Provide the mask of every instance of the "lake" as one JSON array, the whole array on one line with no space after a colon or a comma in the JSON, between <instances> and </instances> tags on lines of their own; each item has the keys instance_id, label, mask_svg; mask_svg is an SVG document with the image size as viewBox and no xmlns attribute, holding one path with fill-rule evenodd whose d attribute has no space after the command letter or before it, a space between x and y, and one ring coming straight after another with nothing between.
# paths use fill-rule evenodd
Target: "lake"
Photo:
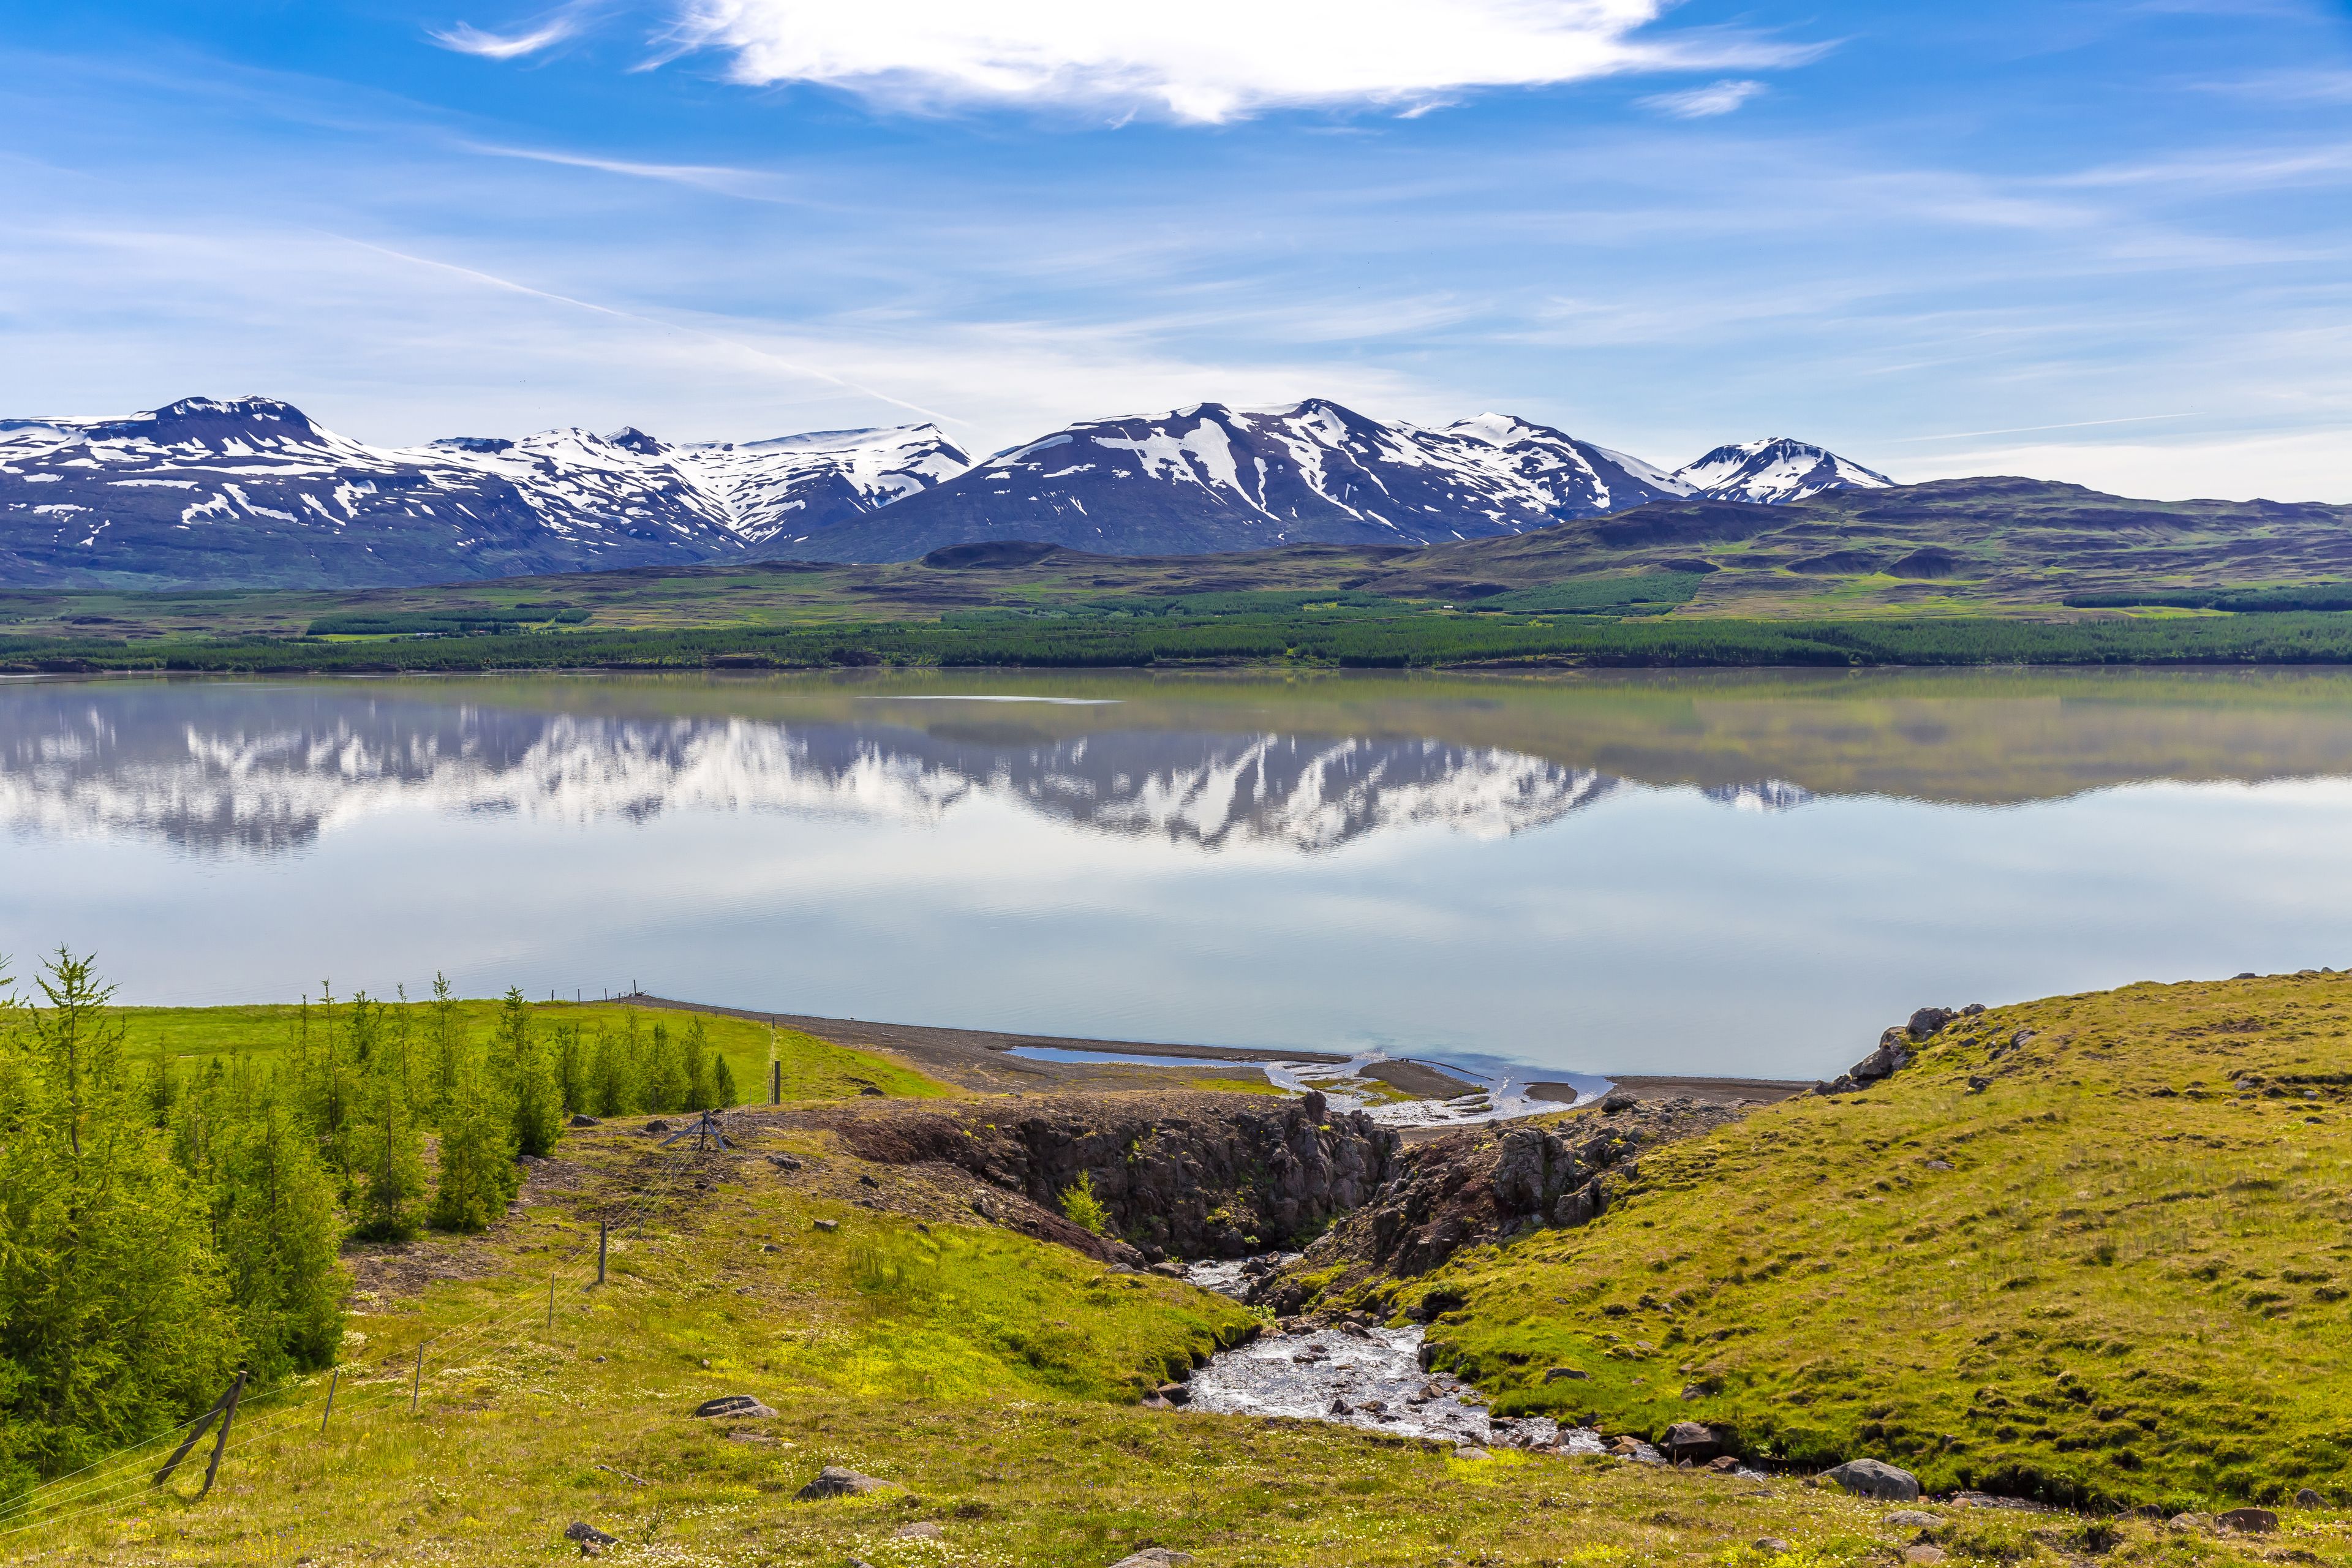
<instances>
[{"instance_id":1,"label":"lake","mask_svg":"<svg viewBox=\"0 0 2352 1568\"><path fill-rule=\"evenodd\" d=\"M1825 1077L1851 1064L1913 1007L2352 963L2352 675L2138 670L2120 673L1643 674L1490 679L1014 674L309 681L37 681L0 684L0 942L20 979L58 943L94 952L126 1001L199 1004L426 988L437 969L464 994L650 992L756 1009L1095 1037L1510 1060L1553 1071Z\"/></svg>"}]
</instances>

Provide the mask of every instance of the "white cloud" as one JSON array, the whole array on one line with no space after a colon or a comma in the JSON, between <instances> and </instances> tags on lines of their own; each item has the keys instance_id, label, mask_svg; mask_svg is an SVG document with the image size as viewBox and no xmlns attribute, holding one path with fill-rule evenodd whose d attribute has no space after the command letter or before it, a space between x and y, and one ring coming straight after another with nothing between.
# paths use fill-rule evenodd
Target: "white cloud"
<instances>
[{"instance_id":1,"label":"white cloud","mask_svg":"<svg viewBox=\"0 0 2352 1568\"><path fill-rule=\"evenodd\" d=\"M797 0L687 0L675 37L679 49L713 48L732 54L732 76L750 84L803 82L836 87L905 105L1002 102L1154 108L1181 120L1217 123L1279 106L1370 103L1416 109L1457 89L1559 83L1638 69L1783 63L1812 53L1727 34L1686 35L1670 43L1635 36L1666 8L1667 0L1193 0L1178 11L1092 0L862 0L862 4L818 5Z\"/></svg>"},{"instance_id":2,"label":"white cloud","mask_svg":"<svg viewBox=\"0 0 2352 1568\"><path fill-rule=\"evenodd\" d=\"M454 51L499 60L520 58L546 49L574 36L581 29L575 12L568 7L535 26L518 33L497 34L460 22L446 29L428 29L428 36L442 47Z\"/></svg>"},{"instance_id":3,"label":"white cloud","mask_svg":"<svg viewBox=\"0 0 2352 1568\"><path fill-rule=\"evenodd\" d=\"M2196 499L2352 501L2352 474L2344 460L2352 427L2186 437L2179 440L2020 445L1985 447L1902 464L1906 480L2011 473L2066 481L2127 497L2158 500Z\"/></svg>"},{"instance_id":4,"label":"white cloud","mask_svg":"<svg viewBox=\"0 0 2352 1568\"><path fill-rule=\"evenodd\" d=\"M1725 79L1694 89L1644 98L1641 101L1645 106L1676 118L1694 119L1710 118L1732 112L1766 89L1761 82L1748 79Z\"/></svg>"}]
</instances>

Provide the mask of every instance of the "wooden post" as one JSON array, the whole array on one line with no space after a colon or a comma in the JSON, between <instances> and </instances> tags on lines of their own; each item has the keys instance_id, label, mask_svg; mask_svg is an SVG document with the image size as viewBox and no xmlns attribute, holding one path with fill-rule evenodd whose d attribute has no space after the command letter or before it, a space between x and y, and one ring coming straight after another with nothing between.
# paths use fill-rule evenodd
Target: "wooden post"
<instances>
[{"instance_id":1,"label":"wooden post","mask_svg":"<svg viewBox=\"0 0 2352 1568\"><path fill-rule=\"evenodd\" d=\"M781 1061L772 1061L771 1066L772 1072L771 1099L771 1106L781 1105Z\"/></svg>"},{"instance_id":2,"label":"wooden post","mask_svg":"<svg viewBox=\"0 0 2352 1568\"><path fill-rule=\"evenodd\" d=\"M241 1370L227 1394L214 1449L208 1462L204 1481L195 1500L200 1501L209 1491L214 1483L222 1455L225 1450L236 1407L247 1374Z\"/></svg>"},{"instance_id":3,"label":"wooden post","mask_svg":"<svg viewBox=\"0 0 2352 1568\"><path fill-rule=\"evenodd\" d=\"M411 1413L413 1417L416 1415L419 1394L421 1391L421 1378L424 1357L424 1346L420 1343L416 1352L415 1375L412 1389L412 1403Z\"/></svg>"},{"instance_id":4,"label":"wooden post","mask_svg":"<svg viewBox=\"0 0 2352 1568\"><path fill-rule=\"evenodd\" d=\"M321 1435L325 1432L331 1416L339 1382L340 1367L331 1370L331 1382L321 1422Z\"/></svg>"},{"instance_id":5,"label":"wooden post","mask_svg":"<svg viewBox=\"0 0 2352 1568\"><path fill-rule=\"evenodd\" d=\"M600 1217L599 1227L599 1240L597 1286L602 1289L605 1282L605 1268L608 1237L608 1220Z\"/></svg>"},{"instance_id":6,"label":"wooden post","mask_svg":"<svg viewBox=\"0 0 2352 1568\"><path fill-rule=\"evenodd\" d=\"M151 1484L160 1486L167 1480L209 1426L215 1416L232 1409L248 1373L241 1370L215 1405L193 1426L186 1438L152 1478ZM211 1464L217 1467L219 1452L217 1445ZM210 1486L210 1472L208 1468L206 1487Z\"/></svg>"}]
</instances>

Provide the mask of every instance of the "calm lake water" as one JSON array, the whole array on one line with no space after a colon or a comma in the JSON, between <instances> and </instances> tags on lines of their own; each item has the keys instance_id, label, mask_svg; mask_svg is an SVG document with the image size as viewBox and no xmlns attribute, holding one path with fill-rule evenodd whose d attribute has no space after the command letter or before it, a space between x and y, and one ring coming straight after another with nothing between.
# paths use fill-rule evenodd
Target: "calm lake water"
<instances>
[{"instance_id":1,"label":"calm lake water","mask_svg":"<svg viewBox=\"0 0 2352 1568\"><path fill-rule=\"evenodd\" d=\"M0 684L0 952L93 949L127 1001L207 1004L428 985L437 968L465 993L649 991L761 1009L1129 1038L1507 1058L1555 1070L1827 1076L1915 1006L2352 963L2352 677L2332 673L1690 675L1506 679L965 675L864 678Z\"/></svg>"}]
</instances>

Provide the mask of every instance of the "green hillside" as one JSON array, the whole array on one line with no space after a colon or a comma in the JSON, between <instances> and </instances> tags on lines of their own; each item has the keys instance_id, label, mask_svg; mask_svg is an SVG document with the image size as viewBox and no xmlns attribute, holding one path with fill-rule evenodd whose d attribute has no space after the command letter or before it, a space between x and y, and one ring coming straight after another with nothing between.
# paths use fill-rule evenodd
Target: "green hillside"
<instances>
[{"instance_id":1,"label":"green hillside","mask_svg":"<svg viewBox=\"0 0 2352 1568\"><path fill-rule=\"evenodd\" d=\"M1922 1049L1917 1063L1865 1093L1793 1100L1643 1158L1629 1194L1585 1229L1543 1231L1462 1255L1438 1275L1401 1287L1401 1303L1440 1287L1467 1298L1431 1331L1453 1363L1498 1392L1502 1407L1596 1415L1606 1426L1654 1432L1693 1417L1728 1427L1743 1450L1812 1468L1867 1451L1915 1468L1930 1488L1970 1487L2113 1505L2352 1494L2352 1414L2340 1373L2352 1346L2352 975L2317 974L2215 984L2149 985L2000 1008L1954 1026ZM1544 1381L1555 1365L1590 1373Z\"/></svg>"}]
</instances>

